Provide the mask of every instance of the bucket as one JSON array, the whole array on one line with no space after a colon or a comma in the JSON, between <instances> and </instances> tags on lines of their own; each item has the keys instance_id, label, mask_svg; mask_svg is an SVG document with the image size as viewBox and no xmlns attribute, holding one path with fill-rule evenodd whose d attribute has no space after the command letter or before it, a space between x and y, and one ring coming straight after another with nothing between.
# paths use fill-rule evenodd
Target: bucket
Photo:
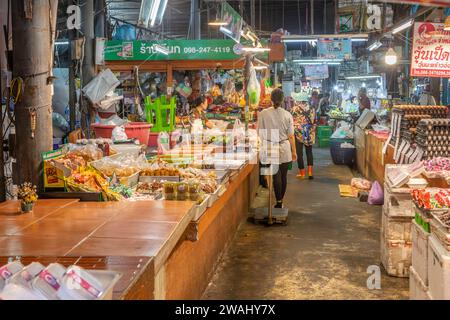
<instances>
[{"instance_id":1,"label":"bucket","mask_svg":"<svg viewBox=\"0 0 450 320\"><path fill-rule=\"evenodd\" d=\"M152 125L147 123L139 122L130 122L125 125L125 132L128 138L138 139L141 144L148 145L149 137L149 132ZM111 139L113 129L117 126L113 125L105 125L96 123L98 124L92 124L91 127L94 131L97 138L106 138Z\"/></svg>"}]
</instances>

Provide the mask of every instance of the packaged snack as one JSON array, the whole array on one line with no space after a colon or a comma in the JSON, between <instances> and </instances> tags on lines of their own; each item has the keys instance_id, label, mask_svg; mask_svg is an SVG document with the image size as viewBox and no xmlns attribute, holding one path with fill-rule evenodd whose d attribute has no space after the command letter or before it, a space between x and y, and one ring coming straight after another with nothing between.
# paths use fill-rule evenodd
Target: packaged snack
<instances>
[{"instance_id":1,"label":"packaged snack","mask_svg":"<svg viewBox=\"0 0 450 320\"><path fill-rule=\"evenodd\" d=\"M176 195L177 200L184 201L188 200L188 186L186 183L182 182L178 183L177 182Z\"/></svg>"},{"instance_id":2,"label":"packaged snack","mask_svg":"<svg viewBox=\"0 0 450 320\"><path fill-rule=\"evenodd\" d=\"M164 194L164 198L167 200L175 200L176 196L176 184L172 182L165 182L163 186Z\"/></svg>"},{"instance_id":3,"label":"packaged snack","mask_svg":"<svg viewBox=\"0 0 450 320\"><path fill-rule=\"evenodd\" d=\"M27 266L13 276L11 278L9 282L18 285L31 289L31 284L32 280L42 272L45 268L41 263L37 262L33 262Z\"/></svg>"},{"instance_id":4,"label":"packaged snack","mask_svg":"<svg viewBox=\"0 0 450 320\"><path fill-rule=\"evenodd\" d=\"M200 197L200 184L197 182L190 182L188 185L189 195L189 199L192 201L198 201Z\"/></svg>"},{"instance_id":5,"label":"packaged snack","mask_svg":"<svg viewBox=\"0 0 450 320\"><path fill-rule=\"evenodd\" d=\"M94 300L99 298L103 293L104 289L101 283L93 276L88 272L81 268L77 266L72 266L68 268L61 282L61 289L57 293L59 299L64 300Z\"/></svg>"},{"instance_id":6,"label":"packaged snack","mask_svg":"<svg viewBox=\"0 0 450 320\"><path fill-rule=\"evenodd\" d=\"M13 261L15 262L11 262L4 266L0 267L0 292L6 284L10 279L12 277L16 274L20 272L24 267L23 264L18 261Z\"/></svg>"},{"instance_id":7,"label":"packaged snack","mask_svg":"<svg viewBox=\"0 0 450 320\"><path fill-rule=\"evenodd\" d=\"M66 272L66 268L60 264L56 263L52 263L45 268L32 282L32 286L34 290L35 290L46 299L51 300L58 300L58 291L61 287L61 283L62 279Z\"/></svg>"}]
</instances>

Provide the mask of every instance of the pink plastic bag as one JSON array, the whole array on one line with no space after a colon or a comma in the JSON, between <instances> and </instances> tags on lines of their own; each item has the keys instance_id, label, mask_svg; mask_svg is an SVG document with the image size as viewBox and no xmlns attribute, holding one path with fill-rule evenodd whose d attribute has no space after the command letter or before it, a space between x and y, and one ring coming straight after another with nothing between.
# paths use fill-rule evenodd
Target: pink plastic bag
<instances>
[{"instance_id":1,"label":"pink plastic bag","mask_svg":"<svg viewBox=\"0 0 450 320\"><path fill-rule=\"evenodd\" d=\"M368 200L368 204L375 205L383 205L384 201L384 193L382 188L380 184L376 181L372 184L372 187L369 193Z\"/></svg>"}]
</instances>

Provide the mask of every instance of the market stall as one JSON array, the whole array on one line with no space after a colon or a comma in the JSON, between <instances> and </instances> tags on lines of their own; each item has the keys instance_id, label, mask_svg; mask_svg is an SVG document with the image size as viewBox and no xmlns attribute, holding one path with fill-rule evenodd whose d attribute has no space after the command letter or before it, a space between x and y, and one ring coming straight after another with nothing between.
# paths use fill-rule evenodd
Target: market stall
<instances>
[{"instance_id":1,"label":"market stall","mask_svg":"<svg viewBox=\"0 0 450 320\"><path fill-rule=\"evenodd\" d=\"M20 203L12 201L4 203L0 206L1 231L0 256L13 257L24 257L22 261L37 261L44 263L58 262L64 265L78 263L89 269L90 262L76 257L107 257L107 264L100 263L96 268L113 270L121 273L122 280L114 291L114 298L139 299L184 299L199 298L205 289L215 265L223 250L232 238L239 224L245 216L250 202L258 184L258 170L256 165L246 164L230 178L225 192L200 215L193 201L146 200L140 201L80 202L76 200L39 200L32 213L19 215ZM139 262L133 279L129 280L123 266L116 268L114 261L121 260L123 256L124 265Z\"/></svg>"}]
</instances>

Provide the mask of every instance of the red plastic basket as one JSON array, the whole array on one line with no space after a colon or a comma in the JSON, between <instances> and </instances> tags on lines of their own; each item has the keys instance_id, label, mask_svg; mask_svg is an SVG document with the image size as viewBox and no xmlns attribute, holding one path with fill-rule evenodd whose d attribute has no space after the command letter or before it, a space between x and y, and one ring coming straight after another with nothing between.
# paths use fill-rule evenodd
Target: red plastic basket
<instances>
[{"instance_id":1,"label":"red plastic basket","mask_svg":"<svg viewBox=\"0 0 450 320\"><path fill-rule=\"evenodd\" d=\"M125 125L125 132L128 138L133 138L138 139L141 144L148 145L149 139L149 132L152 125L147 123L139 122L132 122ZM117 126L113 125L93 124L92 123L91 127L94 131L97 138L111 138L113 129Z\"/></svg>"}]
</instances>

